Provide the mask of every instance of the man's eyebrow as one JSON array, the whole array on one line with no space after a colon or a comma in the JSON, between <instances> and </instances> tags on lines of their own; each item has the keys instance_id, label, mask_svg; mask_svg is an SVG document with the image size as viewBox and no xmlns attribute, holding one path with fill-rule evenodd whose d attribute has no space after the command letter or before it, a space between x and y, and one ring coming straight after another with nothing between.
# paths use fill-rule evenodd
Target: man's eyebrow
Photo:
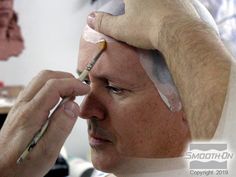
<instances>
[{"instance_id":1,"label":"man's eyebrow","mask_svg":"<svg viewBox=\"0 0 236 177\"><path fill-rule=\"evenodd\" d=\"M131 81L126 80L125 77L120 77L116 75L116 76L110 74L104 73L98 76L94 76L98 79L105 81L110 81L114 83L120 84L124 85L122 84L128 85L132 85L132 87L137 87L136 84L135 84ZM81 70L77 70L78 77L81 73L83 72ZM85 80L90 81L90 79L88 75L85 79Z\"/></svg>"},{"instance_id":2,"label":"man's eyebrow","mask_svg":"<svg viewBox=\"0 0 236 177\"><path fill-rule=\"evenodd\" d=\"M103 74L95 77L102 80L107 80L117 82L122 83L126 82L124 80L116 76L113 76L109 74ZM81 73L83 72L81 70L77 70L78 77ZM86 78L86 80L90 80L88 75Z\"/></svg>"}]
</instances>

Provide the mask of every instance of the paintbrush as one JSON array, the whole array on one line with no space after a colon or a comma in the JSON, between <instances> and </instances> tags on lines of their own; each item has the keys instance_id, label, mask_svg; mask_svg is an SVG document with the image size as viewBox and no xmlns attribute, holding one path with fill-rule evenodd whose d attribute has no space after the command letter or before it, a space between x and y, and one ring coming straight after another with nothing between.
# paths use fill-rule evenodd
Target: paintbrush
<instances>
[{"instance_id":1,"label":"paintbrush","mask_svg":"<svg viewBox=\"0 0 236 177\"><path fill-rule=\"evenodd\" d=\"M46 122L42 127L34 136L31 141L23 152L19 158L18 157L17 164L18 164L22 163L31 151L36 145L38 142L43 136L46 131L50 121L48 118ZM94 66L97 61L101 55L106 49L107 48L107 44L105 40L102 40L97 43L99 47L99 51L92 60L92 61L88 63L86 67L79 76L78 78L80 81L84 81L87 76L88 76L89 72ZM60 106L71 99L71 97L67 97L63 99L62 100L59 104L59 106Z\"/></svg>"}]
</instances>

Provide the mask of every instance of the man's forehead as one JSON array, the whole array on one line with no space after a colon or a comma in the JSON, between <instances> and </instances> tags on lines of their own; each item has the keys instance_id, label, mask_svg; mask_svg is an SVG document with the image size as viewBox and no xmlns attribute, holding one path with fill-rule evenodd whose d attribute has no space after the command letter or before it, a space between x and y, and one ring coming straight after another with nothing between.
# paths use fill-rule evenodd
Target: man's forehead
<instances>
[{"instance_id":1,"label":"man's forehead","mask_svg":"<svg viewBox=\"0 0 236 177\"><path fill-rule=\"evenodd\" d=\"M134 48L130 47L129 46L122 43L116 42L111 42L113 43L108 43L106 51L103 53L95 65L92 71L90 72L92 73L99 77L104 76L108 77L109 78L124 78L124 76L126 80L132 80L134 81L142 79L145 72L142 67L140 63L138 54L137 53ZM83 39L81 39L79 55L78 68L79 71L82 71L90 60L95 56L98 51L98 47L93 43L88 42Z\"/></svg>"},{"instance_id":2,"label":"man's forehead","mask_svg":"<svg viewBox=\"0 0 236 177\"><path fill-rule=\"evenodd\" d=\"M141 67L138 54L134 49L127 46L123 44L116 42L114 43L108 43L107 45L107 49L103 52L96 65L95 66L100 63L101 63L106 66L108 65L118 69L121 65L124 69L130 68L132 65L134 69L137 68L137 65ZM79 57L79 66L80 68L82 64L84 69L84 65L85 65L99 52L99 48L97 44L94 44L86 41L82 39L80 44Z\"/></svg>"}]
</instances>

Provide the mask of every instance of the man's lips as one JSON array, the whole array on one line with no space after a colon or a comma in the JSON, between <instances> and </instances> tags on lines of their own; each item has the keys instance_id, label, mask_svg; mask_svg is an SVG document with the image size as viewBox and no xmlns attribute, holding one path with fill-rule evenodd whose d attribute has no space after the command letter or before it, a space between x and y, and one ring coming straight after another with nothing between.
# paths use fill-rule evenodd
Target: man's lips
<instances>
[{"instance_id":1,"label":"man's lips","mask_svg":"<svg viewBox=\"0 0 236 177\"><path fill-rule=\"evenodd\" d=\"M97 133L89 133L89 137L92 138L102 141L112 142L112 140L107 136L101 135Z\"/></svg>"},{"instance_id":2,"label":"man's lips","mask_svg":"<svg viewBox=\"0 0 236 177\"><path fill-rule=\"evenodd\" d=\"M99 127L99 122L95 119L91 119L89 120L88 121L88 127L89 143L91 147L98 147L103 145L114 144L116 140L115 136L109 131L104 128L103 129L100 125Z\"/></svg>"},{"instance_id":3,"label":"man's lips","mask_svg":"<svg viewBox=\"0 0 236 177\"><path fill-rule=\"evenodd\" d=\"M107 135L103 136L105 135L101 135L97 133L89 133L89 143L91 147L99 147L103 145L112 144L112 142L111 137L110 139Z\"/></svg>"}]
</instances>

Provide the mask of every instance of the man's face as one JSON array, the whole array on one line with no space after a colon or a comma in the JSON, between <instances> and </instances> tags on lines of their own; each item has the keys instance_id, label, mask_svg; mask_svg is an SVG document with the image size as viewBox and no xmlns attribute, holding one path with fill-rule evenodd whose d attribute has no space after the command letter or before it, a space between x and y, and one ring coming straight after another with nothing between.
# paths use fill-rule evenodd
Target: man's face
<instances>
[{"instance_id":1,"label":"man's face","mask_svg":"<svg viewBox=\"0 0 236 177\"><path fill-rule=\"evenodd\" d=\"M85 97L81 105L80 116L88 120L88 127L89 141L92 153L92 162L96 168L105 171L113 171L126 161L128 157L143 157L152 158L180 156L186 142L189 137L189 131L187 123L183 118L183 112L170 112L159 96L156 88L142 67L139 61L137 52L132 48L124 44L116 42L110 42L107 49L102 55L90 73L86 82L90 84L91 90L89 94ZM88 42L82 39L80 46L78 69L80 73L91 60L98 50L96 44Z\"/></svg>"}]
</instances>

